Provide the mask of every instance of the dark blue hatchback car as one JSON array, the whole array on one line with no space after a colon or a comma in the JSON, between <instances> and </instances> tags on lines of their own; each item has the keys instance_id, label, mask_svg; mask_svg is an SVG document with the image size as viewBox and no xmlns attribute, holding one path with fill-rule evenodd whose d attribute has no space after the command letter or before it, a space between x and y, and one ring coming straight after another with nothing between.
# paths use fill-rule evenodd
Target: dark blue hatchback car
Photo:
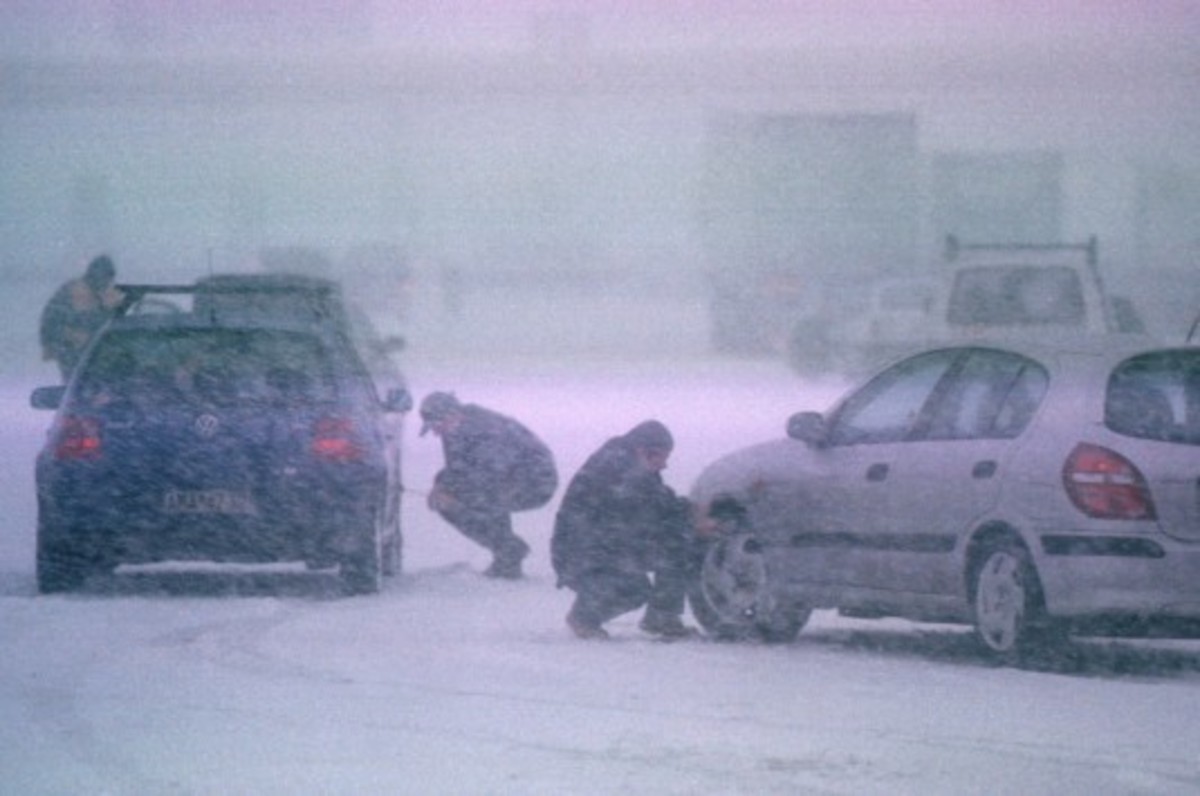
<instances>
[{"instance_id":1,"label":"dark blue hatchback car","mask_svg":"<svg viewBox=\"0 0 1200 796\"><path fill-rule=\"evenodd\" d=\"M38 387L30 398L34 407L58 410L35 469L38 495L37 580L42 593L75 589L121 564L189 560L254 563L300 561L314 569L338 567L346 592L369 593L400 568L402 541L400 524L402 419L413 403L403 384L390 385L381 395L339 313L310 312L340 298L332 285L310 279L234 277L180 288L128 287L129 309L100 332L66 387ZM138 298L176 293L192 303L185 310L138 313Z\"/></svg>"}]
</instances>

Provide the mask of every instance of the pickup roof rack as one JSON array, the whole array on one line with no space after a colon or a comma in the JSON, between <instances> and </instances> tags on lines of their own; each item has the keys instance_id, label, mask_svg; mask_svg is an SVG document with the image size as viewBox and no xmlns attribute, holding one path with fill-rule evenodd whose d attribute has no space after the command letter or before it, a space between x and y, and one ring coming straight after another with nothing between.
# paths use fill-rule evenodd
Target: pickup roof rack
<instances>
[{"instance_id":1,"label":"pickup roof rack","mask_svg":"<svg viewBox=\"0 0 1200 796\"><path fill-rule=\"evenodd\" d=\"M947 261L956 261L962 252L985 251L1016 251L1039 252L1066 251L1081 251L1085 253L1087 262L1090 268L1095 269L1098 265L1098 241L1095 235L1090 236L1086 242L1073 244L1065 243L962 243L956 235L951 234L946 236L945 255Z\"/></svg>"}]
</instances>

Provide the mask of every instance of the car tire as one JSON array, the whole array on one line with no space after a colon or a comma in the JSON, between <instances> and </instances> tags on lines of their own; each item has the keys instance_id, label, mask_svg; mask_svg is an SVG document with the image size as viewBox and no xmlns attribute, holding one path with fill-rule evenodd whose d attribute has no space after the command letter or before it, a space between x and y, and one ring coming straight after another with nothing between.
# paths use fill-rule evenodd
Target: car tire
<instances>
[{"instance_id":1,"label":"car tire","mask_svg":"<svg viewBox=\"0 0 1200 796\"><path fill-rule=\"evenodd\" d=\"M795 639L810 615L810 611L802 606L779 604L768 590L766 565L758 540L749 533L738 533L719 538L708 546L689 589L689 600L694 616L709 635L722 640L760 639L772 643L788 643Z\"/></svg>"},{"instance_id":2,"label":"car tire","mask_svg":"<svg viewBox=\"0 0 1200 796\"><path fill-rule=\"evenodd\" d=\"M398 515L391 525L389 531L382 544L382 574L386 577L394 577L399 575L403 568L403 539L400 520Z\"/></svg>"},{"instance_id":3,"label":"car tire","mask_svg":"<svg viewBox=\"0 0 1200 796\"><path fill-rule=\"evenodd\" d=\"M1037 649L1065 638L1061 624L1053 622L1046 616L1040 581L1030 555L1024 546L1013 540L1001 539L987 542L975 557L970 579L973 617L977 637L986 653L1004 662L1018 662Z\"/></svg>"},{"instance_id":4,"label":"car tire","mask_svg":"<svg viewBox=\"0 0 1200 796\"><path fill-rule=\"evenodd\" d=\"M378 528L373 528L368 538L364 539L359 549L343 557L341 561L339 574L343 590L346 595L362 595L378 593L382 589L383 563L383 546Z\"/></svg>"},{"instance_id":5,"label":"car tire","mask_svg":"<svg viewBox=\"0 0 1200 796\"><path fill-rule=\"evenodd\" d=\"M38 540L36 558L36 579L39 593L46 594L69 592L79 590L91 577L110 573L114 567L112 563L102 557L66 543L48 544Z\"/></svg>"}]
</instances>

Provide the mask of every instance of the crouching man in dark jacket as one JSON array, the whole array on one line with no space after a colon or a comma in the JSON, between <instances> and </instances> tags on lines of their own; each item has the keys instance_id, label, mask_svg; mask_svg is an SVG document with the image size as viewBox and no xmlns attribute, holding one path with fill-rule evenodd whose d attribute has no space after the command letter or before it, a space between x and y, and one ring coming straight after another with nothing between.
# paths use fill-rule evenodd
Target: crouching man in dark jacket
<instances>
[{"instance_id":1,"label":"crouching man in dark jacket","mask_svg":"<svg viewBox=\"0 0 1200 796\"><path fill-rule=\"evenodd\" d=\"M452 393L434 392L425 398L420 408L423 424L421 435L431 430L442 439L445 466L436 474L427 505L468 538L491 551L494 561L484 573L490 577L517 579L522 577L522 561L529 554L530 546L513 531L511 513L542 507L549 502L557 486L557 471L552 453L538 437L516 420L474 404L462 404Z\"/></svg>"},{"instance_id":2,"label":"crouching man in dark jacket","mask_svg":"<svg viewBox=\"0 0 1200 796\"><path fill-rule=\"evenodd\" d=\"M667 637L682 637L696 633L681 621L688 575L690 528L688 503L663 482L662 475L673 447L672 435L662 423L651 419L610 440L589 457L568 486L556 517L551 546L552 562L560 584L577 593L566 623L580 638L608 638L602 625L616 616L647 606L639 627L646 632Z\"/></svg>"}]
</instances>

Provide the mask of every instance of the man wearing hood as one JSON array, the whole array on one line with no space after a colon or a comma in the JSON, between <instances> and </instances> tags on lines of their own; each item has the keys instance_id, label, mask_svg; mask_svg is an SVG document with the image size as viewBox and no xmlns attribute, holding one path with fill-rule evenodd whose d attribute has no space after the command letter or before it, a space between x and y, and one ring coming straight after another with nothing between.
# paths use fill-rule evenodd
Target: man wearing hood
<instances>
[{"instance_id":1,"label":"man wearing hood","mask_svg":"<svg viewBox=\"0 0 1200 796\"><path fill-rule=\"evenodd\" d=\"M551 546L552 562L560 584L576 592L576 598L566 620L570 629L581 638L608 638L602 625L620 615L647 605L639 627L646 632L668 638L684 637L696 633L682 622L688 571L690 528L688 503L663 482L662 475L674 445L668 428L657 420L645 420L623 435L611 439L589 457L568 486L556 517Z\"/></svg>"},{"instance_id":2,"label":"man wearing hood","mask_svg":"<svg viewBox=\"0 0 1200 796\"><path fill-rule=\"evenodd\" d=\"M94 335L114 313L123 296L114 286L116 271L112 259L102 254L89 263L83 276L68 281L58 288L44 308L40 322L40 340L44 359L57 361L63 381L69 377L83 351Z\"/></svg>"}]
</instances>

